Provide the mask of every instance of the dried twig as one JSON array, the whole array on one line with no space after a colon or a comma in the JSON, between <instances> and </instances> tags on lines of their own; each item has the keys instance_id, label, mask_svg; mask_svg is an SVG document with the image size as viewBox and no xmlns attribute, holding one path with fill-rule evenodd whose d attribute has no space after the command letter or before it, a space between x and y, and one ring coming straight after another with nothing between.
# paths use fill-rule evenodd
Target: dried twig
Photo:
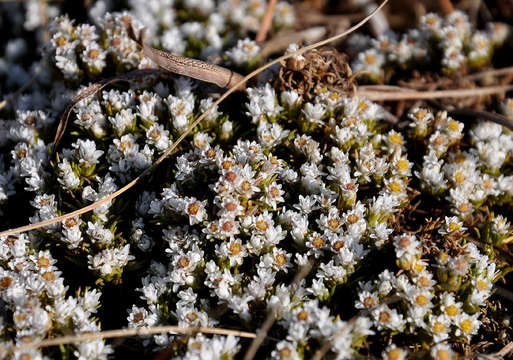
<instances>
[{"instance_id":1,"label":"dried twig","mask_svg":"<svg viewBox=\"0 0 513 360\"><path fill-rule=\"evenodd\" d=\"M358 87L358 91L373 91L382 93L383 92L411 92L411 89L410 89L406 87L390 85L363 85ZM360 71L357 75L361 75Z\"/></svg>"},{"instance_id":2,"label":"dried twig","mask_svg":"<svg viewBox=\"0 0 513 360\"><path fill-rule=\"evenodd\" d=\"M426 91L422 92L418 91L406 91L398 93L394 93L381 91L359 90L356 91L356 95L366 97L372 101L392 101L411 100L426 99L449 98L458 98L471 97L503 93L507 91L513 90L513 85L506 85L504 86L493 86L470 89L443 90L437 91Z\"/></svg>"},{"instance_id":3,"label":"dried twig","mask_svg":"<svg viewBox=\"0 0 513 360\"><path fill-rule=\"evenodd\" d=\"M229 89L189 126L179 137L151 166L144 170L141 174L114 193L96 202L78 210L53 219L0 232L0 236L6 236L37 229L54 223L61 222L65 220L82 214L91 211L128 190L153 171L162 161L168 157L194 128L216 107L230 95L237 90L237 88L266 69L291 57L299 55L305 52L339 39L353 32L362 26L389 1L384 0L381 5L365 18L358 23L347 30L341 33L329 38L280 57L264 65L250 73Z\"/></svg>"},{"instance_id":4,"label":"dried twig","mask_svg":"<svg viewBox=\"0 0 513 360\"><path fill-rule=\"evenodd\" d=\"M252 360L255 356L258 349L265 338L268 332L274 323L276 319L277 311L274 307L268 314L263 324L260 328L257 334L244 356L244 360ZM307 265L303 266L299 272L295 276L291 284L291 288L294 289L298 286L302 279L304 279L309 273L312 267L312 266L309 262Z\"/></svg>"},{"instance_id":5,"label":"dried twig","mask_svg":"<svg viewBox=\"0 0 513 360\"><path fill-rule=\"evenodd\" d=\"M509 67L507 67L498 69L494 69L486 70L465 76L465 79L470 80L475 80L491 76L493 76L508 75L513 73L513 66Z\"/></svg>"},{"instance_id":6,"label":"dried twig","mask_svg":"<svg viewBox=\"0 0 513 360\"><path fill-rule=\"evenodd\" d=\"M438 4L442 13L446 15L450 14L454 11L454 7L451 2L450 0L438 0Z\"/></svg>"},{"instance_id":7,"label":"dried twig","mask_svg":"<svg viewBox=\"0 0 513 360\"><path fill-rule=\"evenodd\" d=\"M225 68L199 60L181 56L177 56L161 50L156 49L144 43L144 29L140 30L139 37L136 36L131 23L128 20L126 23L128 34L132 40L136 41L142 49L145 56L149 58L162 69L177 74L186 76L203 81L215 84L220 87L225 88L231 88L235 86L240 89L244 87L245 82L241 81L242 75Z\"/></svg>"},{"instance_id":8,"label":"dried twig","mask_svg":"<svg viewBox=\"0 0 513 360\"><path fill-rule=\"evenodd\" d=\"M261 22L259 30L256 36L255 41L260 44L261 43L265 40L270 29L272 25L272 21L277 2L277 0L268 0L268 4Z\"/></svg>"},{"instance_id":9,"label":"dried twig","mask_svg":"<svg viewBox=\"0 0 513 360\"><path fill-rule=\"evenodd\" d=\"M498 352L495 354L500 357L504 357L512 353L513 351L513 342L510 342L505 346Z\"/></svg>"},{"instance_id":10,"label":"dried twig","mask_svg":"<svg viewBox=\"0 0 513 360\"><path fill-rule=\"evenodd\" d=\"M230 335L247 338L256 338L256 334L252 333L235 330L219 328L195 327L163 326L159 326L155 327L108 330L96 333L87 333L79 335L67 336L30 343L20 345L12 350L17 351L61 345L86 341L90 341L100 339L117 338L165 333L193 334L198 333L224 335Z\"/></svg>"}]
</instances>

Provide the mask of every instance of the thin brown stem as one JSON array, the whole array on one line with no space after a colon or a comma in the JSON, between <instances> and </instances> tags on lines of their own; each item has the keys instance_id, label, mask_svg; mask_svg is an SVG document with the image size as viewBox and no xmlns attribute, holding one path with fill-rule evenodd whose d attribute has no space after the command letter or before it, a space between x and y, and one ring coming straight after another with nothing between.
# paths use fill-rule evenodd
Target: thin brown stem
<instances>
[{"instance_id":1,"label":"thin brown stem","mask_svg":"<svg viewBox=\"0 0 513 360\"><path fill-rule=\"evenodd\" d=\"M411 100L426 99L449 98L459 98L481 96L503 93L507 91L513 90L513 85L507 85L503 86L493 86L470 89L442 90L438 91L426 91L422 92L418 91L407 91L395 93L381 91L361 90L356 91L355 95L366 97L372 101L392 101Z\"/></svg>"},{"instance_id":2,"label":"thin brown stem","mask_svg":"<svg viewBox=\"0 0 513 360\"><path fill-rule=\"evenodd\" d=\"M65 336L57 338L45 340L39 342L29 343L17 346L14 351L26 350L31 349L47 347L93 340L111 338L117 338L165 333L193 334L198 333L224 335L230 335L247 338L255 338L257 334L235 330L219 328L195 327L163 326L157 326L159 327L137 328L109 330L96 333L87 333L79 335L69 336Z\"/></svg>"},{"instance_id":3,"label":"thin brown stem","mask_svg":"<svg viewBox=\"0 0 513 360\"><path fill-rule=\"evenodd\" d=\"M446 15L450 14L454 11L454 7L452 4L451 0L438 0L438 2L441 12Z\"/></svg>"},{"instance_id":4,"label":"thin brown stem","mask_svg":"<svg viewBox=\"0 0 513 360\"><path fill-rule=\"evenodd\" d=\"M256 36L255 41L260 45L266 38L268 33L272 26L272 21L275 9L277 4L277 0L268 0L268 4L261 22L259 30Z\"/></svg>"},{"instance_id":5,"label":"thin brown stem","mask_svg":"<svg viewBox=\"0 0 513 360\"><path fill-rule=\"evenodd\" d=\"M325 35L327 31L325 27L321 26L317 26L302 31L296 32L281 32L277 34L271 39L264 44L259 54L262 59L266 58L270 55L276 53L281 52L286 49L292 43L313 43L318 41Z\"/></svg>"}]
</instances>

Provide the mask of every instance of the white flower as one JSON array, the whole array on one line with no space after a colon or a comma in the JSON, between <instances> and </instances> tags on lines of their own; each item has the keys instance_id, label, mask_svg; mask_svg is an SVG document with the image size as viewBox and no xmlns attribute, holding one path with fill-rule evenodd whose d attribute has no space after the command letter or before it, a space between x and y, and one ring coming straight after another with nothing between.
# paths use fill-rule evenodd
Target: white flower
<instances>
[{"instance_id":1,"label":"white flower","mask_svg":"<svg viewBox=\"0 0 513 360\"><path fill-rule=\"evenodd\" d=\"M163 152L168 148L170 144L169 137L169 131L164 129L164 125L155 123L151 127L146 130L146 135L148 143L155 146L155 147L159 152Z\"/></svg>"},{"instance_id":2,"label":"white flower","mask_svg":"<svg viewBox=\"0 0 513 360\"><path fill-rule=\"evenodd\" d=\"M62 163L58 163L59 175L58 182L63 185L67 189L76 189L80 184L80 179L75 175L71 166L67 159L63 159ZM0 176L0 184L2 183L2 179Z\"/></svg>"},{"instance_id":3,"label":"white flower","mask_svg":"<svg viewBox=\"0 0 513 360\"><path fill-rule=\"evenodd\" d=\"M109 117L108 119L111 124L118 135L122 135L128 130L132 129L135 121L135 116L132 112L132 109L128 108L129 109L122 109L113 117Z\"/></svg>"},{"instance_id":4,"label":"white flower","mask_svg":"<svg viewBox=\"0 0 513 360\"><path fill-rule=\"evenodd\" d=\"M260 47L254 41L247 38L242 40L238 40L237 45L233 48L227 51L226 54L228 57L234 64L239 66L248 63L252 60L258 55L260 51Z\"/></svg>"},{"instance_id":5,"label":"white flower","mask_svg":"<svg viewBox=\"0 0 513 360\"><path fill-rule=\"evenodd\" d=\"M318 103L314 104L307 102L302 110L302 112L305 116L308 121L312 123L320 123L321 118L323 117L326 111L326 108L324 104Z\"/></svg>"},{"instance_id":6,"label":"white flower","mask_svg":"<svg viewBox=\"0 0 513 360\"><path fill-rule=\"evenodd\" d=\"M296 91L292 90L287 90L289 91L282 91L280 95L280 98L281 102L289 108L293 108L300 104L301 100L300 96Z\"/></svg>"},{"instance_id":7,"label":"white flower","mask_svg":"<svg viewBox=\"0 0 513 360\"><path fill-rule=\"evenodd\" d=\"M290 132L289 130L285 130L277 123L269 123L266 121L260 121L257 130L257 134L259 143L264 147L270 149L280 144L284 138L286 138Z\"/></svg>"},{"instance_id":8,"label":"white flower","mask_svg":"<svg viewBox=\"0 0 513 360\"><path fill-rule=\"evenodd\" d=\"M98 159L102 156L104 152L96 149L96 143L91 140L83 140L79 139L74 143L73 142L72 147L75 148L76 154L75 156L79 163L89 166L94 165L98 163Z\"/></svg>"},{"instance_id":9,"label":"white flower","mask_svg":"<svg viewBox=\"0 0 513 360\"><path fill-rule=\"evenodd\" d=\"M179 132L183 132L187 127L189 123L189 119L193 112L194 108L194 99L186 98L182 99L174 96L170 94L164 101L167 105L171 115L173 119L173 127Z\"/></svg>"},{"instance_id":10,"label":"white flower","mask_svg":"<svg viewBox=\"0 0 513 360\"><path fill-rule=\"evenodd\" d=\"M178 27L172 25L172 27L164 31L161 37L161 43L163 48L168 51L174 54L181 55L183 54L186 48L187 42L183 38L183 34Z\"/></svg>"}]
</instances>

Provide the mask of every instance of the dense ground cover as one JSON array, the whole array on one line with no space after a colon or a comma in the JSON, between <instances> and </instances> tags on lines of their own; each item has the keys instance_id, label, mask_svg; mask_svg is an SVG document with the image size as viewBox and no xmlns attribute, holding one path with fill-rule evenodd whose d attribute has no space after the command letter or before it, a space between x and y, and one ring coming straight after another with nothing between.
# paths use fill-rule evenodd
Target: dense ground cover
<instances>
[{"instance_id":1,"label":"dense ground cover","mask_svg":"<svg viewBox=\"0 0 513 360\"><path fill-rule=\"evenodd\" d=\"M506 94L510 71L490 72L509 65L512 39L508 15L491 9L480 17L457 10L447 14L423 13L405 29L372 34L373 27L352 34L345 42L292 57L264 73L220 104L178 145L175 151L132 189L82 215L30 231L0 237L0 354L7 358L100 358L128 356L168 358L243 358L254 340L239 335L167 332L115 340L97 339L38 349L21 346L43 340L120 328L145 328L167 325L238 330L256 335L268 319L274 320L254 357L285 359L338 358L422 358L445 359L495 353L511 342L509 274L510 263L513 138L509 121L513 121L513 101ZM223 92L218 86L174 74L148 70L156 67L133 38L144 30L146 44L175 54L208 61L244 74L260 66L265 45L254 40L265 12L264 0L96 1L78 11L64 2L29 1L1 3L0 90L5 101L0 108L0 211L3 230L50 219L80 209L114 193L151 166ZM296 33L304 29L304 8L326 10L334 4L277 2L269 40L288 29ZM140 69L127 81L109 84L76 102L59 142L52 144L67 105L92 84ZM444 98L385 102L378 99L412 90L453 90ZM489 94L460 96L459 89L487 88ZM352 12L362 12L366 6L353 4ZM291 53L299 47L293 43L282 51ZM128 23L136 30L130 37Z\"/></svg>"}]
</instances>

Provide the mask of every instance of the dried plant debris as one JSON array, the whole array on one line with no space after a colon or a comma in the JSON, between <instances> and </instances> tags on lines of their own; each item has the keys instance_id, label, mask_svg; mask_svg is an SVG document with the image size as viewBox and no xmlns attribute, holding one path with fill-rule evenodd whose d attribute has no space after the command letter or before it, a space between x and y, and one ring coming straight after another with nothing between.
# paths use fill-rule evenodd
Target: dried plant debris
<instances>
[{"instance_id":1,"label":"dried plant debris","mask_svg":"<svg viewBox=\"0 0 513 360\"><path fill-rule=\"evenodd\" d=\"M348 62L347 56L338 52L335 48L325 47L324 48L311 50L302 55L292 57L288 59L284 65L280 68L278 77L275 81L275 87L282 91L287 90L293 90L310 102L319 92L329 90L345 96L351 95L356 90L356 83ZM294 51L297 47L291 46L288 51Z\"/></svg>"}]
</instances>

